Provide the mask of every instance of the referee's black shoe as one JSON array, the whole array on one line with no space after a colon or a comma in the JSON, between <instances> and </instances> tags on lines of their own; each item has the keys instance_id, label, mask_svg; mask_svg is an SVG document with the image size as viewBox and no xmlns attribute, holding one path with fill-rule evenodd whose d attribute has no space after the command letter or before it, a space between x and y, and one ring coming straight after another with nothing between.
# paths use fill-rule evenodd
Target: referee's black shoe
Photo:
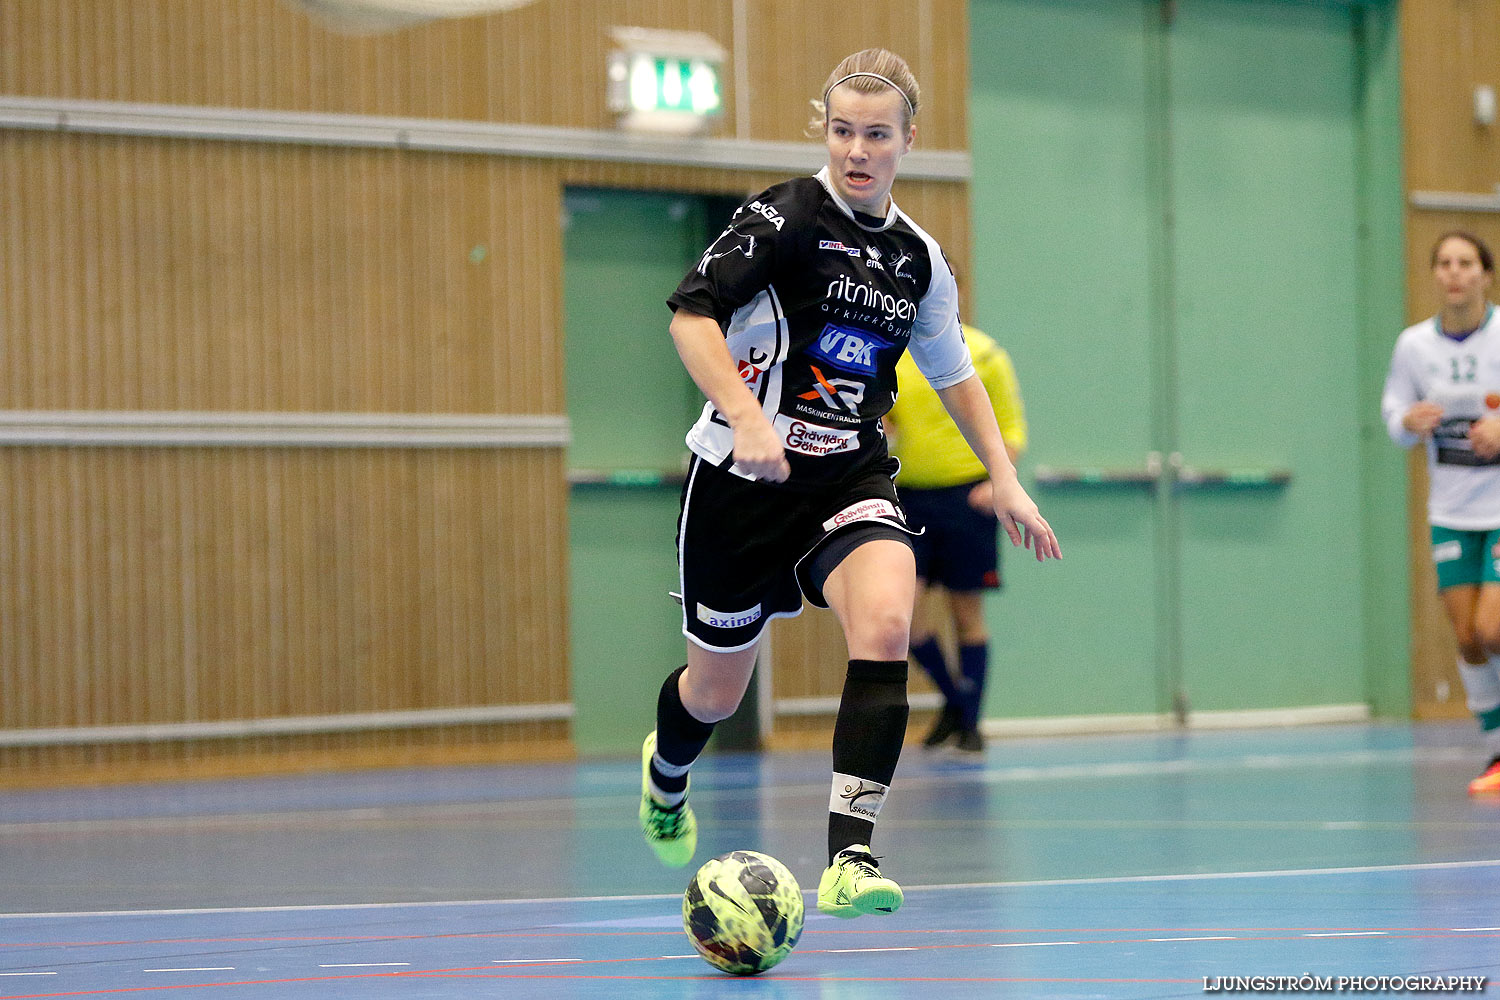
<instances>
[{"instance_id":1,"label":"referee's black shoe","mask_svg":"<svg viewBox=\"0 0 1500 1000\"><path fill-rule=\"evenodd\" d=\"M923 740L923 746L927 748L937 748L946 743L958 733L961 725L961 718L959 710L950 703L945 703L943 708L932 728Z\"/></svg>"},{"instance_id":2,"label":"referee's black shoe","mask_svg":"<svg viewBox=\"0 0 1500 1000\"><path fill-rule=\"evenodd\" d=\"M955 743L955 750L962 756L982 757L985 750L985 742L982 735L977 728L960 730Z\"/></svg>"}]
</instances>

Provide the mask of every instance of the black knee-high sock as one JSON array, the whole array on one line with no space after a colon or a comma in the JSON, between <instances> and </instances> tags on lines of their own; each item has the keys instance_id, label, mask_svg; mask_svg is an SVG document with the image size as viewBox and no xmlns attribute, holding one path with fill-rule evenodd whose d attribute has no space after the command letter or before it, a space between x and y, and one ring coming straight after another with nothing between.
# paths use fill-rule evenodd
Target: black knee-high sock
<instances>
[{"instance_id":1,"label":"black knee-high sock","mask_svg":"<svg viewBox=\"0 0 1500 1000\"><path fill-rule=\"evenodd\" d=\"M703 751L715 728L715 724L702 722L690 714L681 701L678 679L687 668L685 664L671 673L663 684L658 698L656 733L656 756L678 773L663 774L654 758L650 770L651 782L658 791L672 795L682 793L687 787L687 769Z\"/></svg>"},{"instance_id":2,"label":"black knee-high sock","mask_svg":"<svg viewBox=\"0 0 1500 1000\"><path fill-rule=\"evenodd\" d=\"M877 817L891 783L904 740L909 710L906 687L907 661L850 660L834 730L832 752L834 774L831 794L828 842L830 862L838 852L854 844L870 844Z\"/></svg>"}]
</instances>

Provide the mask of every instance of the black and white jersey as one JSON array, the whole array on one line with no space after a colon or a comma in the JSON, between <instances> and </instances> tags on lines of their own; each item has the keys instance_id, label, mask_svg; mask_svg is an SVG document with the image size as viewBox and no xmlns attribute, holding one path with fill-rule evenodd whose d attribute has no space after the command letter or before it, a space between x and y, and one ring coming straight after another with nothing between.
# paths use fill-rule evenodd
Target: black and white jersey
<instances>
[{"instance_id":1,"label":"black and white jersey","mask_svg":"<svg viewBox=\"0 0 1500 1000\"><path fill-rule=\"evenodd\" d=\"M957 315L957 287L937 242L892 204L884 219L854 212L829 186L826 167L817 174L777 184L743 205L668 300L672 307L715 318L723 329L731 356L781 438L791 470L789 485L810 487L838 481L888 454L879 421L896 398L896 363L907 349L935 389L951 386L974 374ZM688 448L712 464L752 479L732 464L733 433L710 402L687 435Z\"/></svg>"}]
</instances>

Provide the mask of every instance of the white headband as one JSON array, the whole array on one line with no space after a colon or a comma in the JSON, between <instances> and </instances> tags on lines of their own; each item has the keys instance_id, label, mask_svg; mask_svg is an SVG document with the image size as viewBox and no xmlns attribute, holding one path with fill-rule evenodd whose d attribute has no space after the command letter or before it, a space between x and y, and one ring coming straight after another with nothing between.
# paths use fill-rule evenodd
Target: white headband
<instances>
[{"instance_id":1,"label":"white headband","mask_svg":"<svg viewBox=\"0 0 1500 1000\"><path fill-rule=\"evenodd\" d=\"M894 89L901 95L908 109L908 114L915 115L915 109L912 102L905 92L892 81L884 76L873 72L859 71L845 76L831 84L825 91L823 100L826 107L830 92L839 85L857 77L869 77L882 82Z\"/></svg>"}]
</instances>

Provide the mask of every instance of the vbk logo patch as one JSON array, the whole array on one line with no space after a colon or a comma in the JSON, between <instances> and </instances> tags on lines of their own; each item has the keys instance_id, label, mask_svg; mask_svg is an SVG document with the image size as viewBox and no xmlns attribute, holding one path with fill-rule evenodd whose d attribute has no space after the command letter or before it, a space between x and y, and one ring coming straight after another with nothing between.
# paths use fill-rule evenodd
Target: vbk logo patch
<instances>
[{"instance_id":1,"label":"vbk logo patch","mask_svg":"<svg viewBox=\"0 0 1500 1000\"><path fill-rule=\"evenodd\" d=\"M812 347L811 352L831 365L846 371L873 376L877 370L877 352L883 348L890 348L892 344L865 331L851 329L830 324L825 327Z\"/></svg>"}]
</instances>

